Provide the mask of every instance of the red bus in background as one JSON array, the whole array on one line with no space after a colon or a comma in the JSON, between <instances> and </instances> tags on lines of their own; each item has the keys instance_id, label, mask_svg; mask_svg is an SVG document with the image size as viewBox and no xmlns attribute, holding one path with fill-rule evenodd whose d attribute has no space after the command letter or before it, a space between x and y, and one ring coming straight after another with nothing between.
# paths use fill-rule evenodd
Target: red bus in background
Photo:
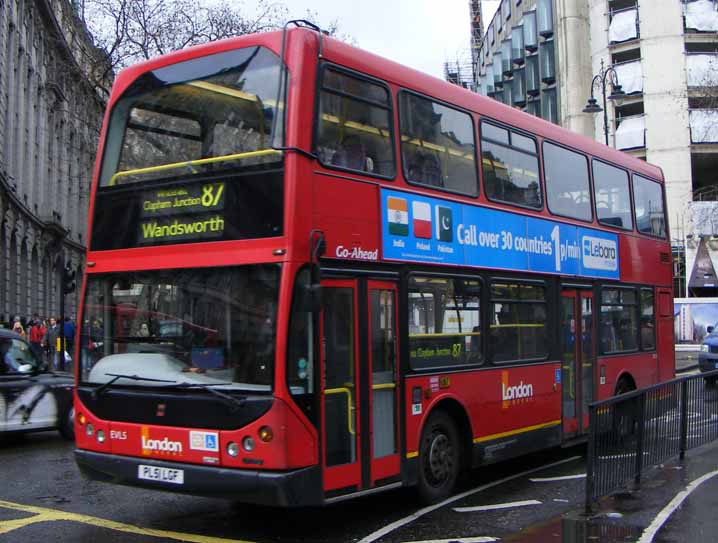
<instances>
[{"instance_id":1,"label":"red bus in background","mask_svg":"<svg viewBox=\"0 0 718 543\"><path fill-rule=\"evenodd\" d=\"M433 502L450 494L461 470L581 439L588 432L587 403L674 377L671 268L661 169L522 112L337 41L298 21L299 28L242 37L184 50L131 67L118 75L108 107L93 181L87 273L83 285L82 322L97 322L100 350L77 371L76 404L77 463L88 477L123 484L283 506L322 504L404 485L416 485L423 498ZM128 333L125 306L183 324L163 333L159 321L145 334ZM211 353L204 337L196 330L212 330Z\"/></svg>"}]
</instances>

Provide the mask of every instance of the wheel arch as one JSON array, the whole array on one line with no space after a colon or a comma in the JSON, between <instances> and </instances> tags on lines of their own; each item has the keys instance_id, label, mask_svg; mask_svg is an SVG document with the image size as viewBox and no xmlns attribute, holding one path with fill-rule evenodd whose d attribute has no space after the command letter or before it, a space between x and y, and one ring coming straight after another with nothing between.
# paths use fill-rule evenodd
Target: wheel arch
<instances>
[{"instance_id":1,"label":"wheel arch","mask_svg":"<svg viewBox=\"0 0 718 543\"><path fill-rule=\"evenodd\" d=\"M427 422L432 414L437 411L443 411L449 415L456 424L461 444L461 448L462 470L471 467L473 436L472 426L466 409L458 400L452 397L447 397L436 402L427 413L423 420L419 435L421 435Z\"/></svg>"},{"instance_id":2,"label":"wheel arch","mask_svg":"<svg viewBox=\"0 0 718 543\"><path fill-rule=\"evenodd\" d=\"M616 384L614 390L614 395L617 395L618 389L622 382L627 383L631 390L637 390L637 385L635 380L631 373L627 371L622 371L619 375L618 379L616 380Z\"/></svg>"}]
</instances>

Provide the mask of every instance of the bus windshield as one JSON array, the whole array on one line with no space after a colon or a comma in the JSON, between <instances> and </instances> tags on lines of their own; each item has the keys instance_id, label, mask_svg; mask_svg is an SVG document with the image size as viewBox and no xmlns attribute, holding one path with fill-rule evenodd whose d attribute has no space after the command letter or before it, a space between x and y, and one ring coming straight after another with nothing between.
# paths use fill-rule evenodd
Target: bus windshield
<instances>
[{"instance_id":1,"label":"bus windshield","mask_svg":"<svg viewBox=\"0 0 718 543\"><path fill-rule=\"evenodd\" d=\"M82 382L90 384L105 384L117 375L138 376L146 380L119 381L118 385L155 386L159 383L205 385L256 392L267 392L272 390L275 344L275 329L280 271L280 265L253 265L233 268L148 271L90 276L87 281L80 349Z\"/></svg>"},{"instance_id":2,"label":"bus windshield","mask_svg":"<svg viewBox=\"0 0 718 543\"><path fill-rule=\"evenodd\" d=\"M283 103L278 103L280 79L280 59L265 47L249 47L206 56L166 66L141 75L124 92L113 107L105 136L104 151L94 209L91 250L104 250L207 241L220 241L281 236L283 232L283 208L282 153L273 148L282 128Z\"/></svg>"}]
</instances>

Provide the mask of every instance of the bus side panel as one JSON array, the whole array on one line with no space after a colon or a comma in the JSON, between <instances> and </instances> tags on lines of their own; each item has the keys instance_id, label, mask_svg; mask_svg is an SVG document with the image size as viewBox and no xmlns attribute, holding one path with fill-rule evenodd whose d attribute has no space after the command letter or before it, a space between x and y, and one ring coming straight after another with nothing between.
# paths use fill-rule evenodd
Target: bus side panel
<instances>
[{"instance_id":1,"label":"bus side panel","mask_svg":"<svg viewBox=\"0 0 718 543\"><path fill-rule=\"evenodd\" d=\"M658 380L662 382L675 378L675 364L674 311L673 294L672 289L668 288L663 289L659 288L657 291L656 333L657 351L659 357L658 364L659 373Z\"/></svg>"},{"instance_id":2,"label":"bus side panel","mask_svg":"<svg viewBox=\"0 0 718 543\"><path fill-rule=\"evenodd\" d=\"M406 407L407 457L411 458L417 456L421 430L430 411L451 395L464 400L472 432L471 441L483 461L495 461L559 443L561 419L561 375L560 364L552 362L515 367L496 368L467 372L407 377L406 382L406 396L409 400ZM538 434L552 436L545 440L535 440ZM412 398L421 398L421 404L412 403Z\"/></svg>"},{"instance_id":3,"label":"bus side panel","mask_svg":"<svg viewBox=\"0 0 718 543\"><path fill-rule=\"evenodd\" d=\"M658 355L654 352L639 353L627 355L619 355L599 358L598 363L597 401L605 399L614 395L619 378L631 376L637 388L649 386L658 382ZM605 379L601 379L601 375L605 375Z\"/></svg>"},{"instance_id":4,"label":"bus side panel","mask_svg":"<svg viewBox=\"0 0 718 543\"><path fill-rule=\"evenodd\" d=\"M647 284L672 286L672 266L671 249L665 240L648 239L629 235L620 235L620 257L621 281Z\"/></svg>"},{"instance_id":5,"label":"bus side panel","mask_svg":"<svg viewBox=\"0 0 718 543\"><path fill-rule=\"evenodd\" d=\"M349 182L345 179L339 179L322 175L316 175L314 185L314 228L324 231L326 238L326 257L350 260L376 261L379 257L380 250L379 227L379 200L377 187L367 184Z\"/></svg>"}]
</instances>

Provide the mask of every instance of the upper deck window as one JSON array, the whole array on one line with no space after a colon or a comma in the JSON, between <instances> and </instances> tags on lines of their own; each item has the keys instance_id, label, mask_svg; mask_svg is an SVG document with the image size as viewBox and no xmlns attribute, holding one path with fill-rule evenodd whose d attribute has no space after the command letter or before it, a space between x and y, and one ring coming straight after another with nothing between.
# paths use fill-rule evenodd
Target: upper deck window
<instances>
[{"instance_id":1,"label":"upper deck window","mask_svg":"<svg viewBox=\"0 0 718 543\"><path fill-rule=\"evenodd\" d=\"M283 104L277 105L281 61L274 53L262 47L249 47L201 57L156 69L137 78L119 98L110 115L98 188L95 199L91 250L103 250L204 241L219 241L280 236L283 232L283 193L282 153L273 149L275 137L282 127Z\"/></svg>"},{"instance_id":2,"label":"upper deck window","mask_svg":"<svg viewBox=\"0 0 718 543\"><path fill-rule=\"evenodd\" d=\"M554 214L586 221L592 221L592 209L587 158L583 155L547 142L543 143L544 172L549 210Z\"/></svg>"},{"instance_id":3,"label":"upper deck window","mask_svg":"<svg viewBox=\"0 0 718 543\"><path fill-rule=\"evenodd\" d=\"M666 236L665 217L662 188L660 184L638 175L634 175L633 180L634 200L636 223L639 232L650 235L665 238Z\"/></svg>"},{"instance_id":4,"label":"upper deck window","mask_svg":"<svg viewBox=\"0 0 718 543\"><path fill-rule=\"evenodd\" d=\"M615 227L632 230L633 226L628 178L627 172L623 170L599 161L593 160L594 187L597 217L600 223Z\"/></svg>"},{"instance_id":5,"label":"upper deck window","mask_svg":"<svg viewBox=\"0 0 718 543\"><path fill-rule=\"evenodd\" d=\"M282 156L271 149L273 142L274 121L278 111L276 102L279 79L279 59L270 51L259 46L211 55L164 67L144 74L131 84L113 108L107 135L99 186L113 186L208 172L245 166L276 162Z\"/></svg>"},{"instance_id":6,"label":"upper deck window","mask_svg":"<svg viewBox=\"0 0 718 543\"><path fill-rule=\"evenodd\" d=\"M478 181L475 163L475 145L473 123L470 115L409 92L402 92L399 96L399 103L402 159L405 177L409 182L473 196L478 195Z\"/></svg>"},{"instance_id":7,"label":"upper deck window","mask_svg":"<svg viewBox=\"0 0 718 543\"><path fill-rule=\"evenodd\" d=\"M537 149L535 141L516 132L482 121L481 126L481 141L482 163L486 195L493 200L538 209L542 208L542 199L539 181Z\"/></svg>"},{"instance_id":8,"label":"upper deck window","mask_svg":"<svg viewBox=\"0 0 718 543\"><path fill-rule=\"evenodd\" d=\"M395 173L395 162L392 142L391 103L388 89L384 85L348 74L328 66L322 72L317 139L317 153L322 164L332 167L358 171L384 177L393 177Z\"/></svg>"}]
</instances>

